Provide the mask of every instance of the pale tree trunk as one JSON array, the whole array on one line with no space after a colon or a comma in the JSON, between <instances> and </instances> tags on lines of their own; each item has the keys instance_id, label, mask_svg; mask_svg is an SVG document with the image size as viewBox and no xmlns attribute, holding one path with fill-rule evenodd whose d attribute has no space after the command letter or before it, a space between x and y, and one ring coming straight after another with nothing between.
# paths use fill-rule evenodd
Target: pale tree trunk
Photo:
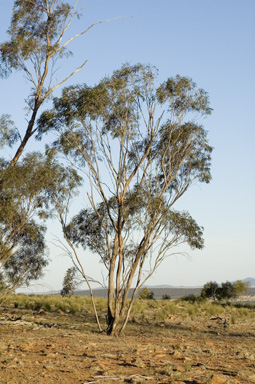
<instances>
[{"instance_id":1,"label":"pale tree trunk","mask_svg":"<svg viewBox=\"0 0 255 384\"><path fill-rule=\"evenodd\" d=\"M117 255L118 249L118 237L116 233L114 244L114 247L112 256L110 262L109 272L108 281L108 298L107 319L107 334L112 334L112 330L114 321L114 307L115 299L114 278L114 273Z\"/></svg>"}]
</instances>

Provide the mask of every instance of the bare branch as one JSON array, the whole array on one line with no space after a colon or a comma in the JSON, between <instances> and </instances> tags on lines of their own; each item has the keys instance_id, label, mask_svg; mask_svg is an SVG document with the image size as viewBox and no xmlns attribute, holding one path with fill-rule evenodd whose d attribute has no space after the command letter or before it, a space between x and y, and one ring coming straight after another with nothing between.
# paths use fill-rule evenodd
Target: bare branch
<instances>
[{"instance_id":1,"label":"bare branch","mask_svg":"<svg viewBox=\"0 0 255 384\"><path fill-rule=\"evenodd\" d=\"M72 41L76 38L85 34L86 33L95 26L100 24L103 23L115 20L126 17L124 16L119 16L114 18L101 21L94 23L91 25L85 30L73 36L67 40L64 44L57 48L55 52L58 52L64 48Z\"/></svg>"}]
</instances>

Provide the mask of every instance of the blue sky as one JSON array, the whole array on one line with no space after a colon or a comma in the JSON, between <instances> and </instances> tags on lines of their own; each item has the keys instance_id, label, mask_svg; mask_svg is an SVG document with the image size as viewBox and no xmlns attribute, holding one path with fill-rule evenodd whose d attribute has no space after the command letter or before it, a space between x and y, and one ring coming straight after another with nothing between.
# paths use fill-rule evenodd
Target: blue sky
<instances>
[{"instance_id":1,"label":"blue sky","mask_svg":"<svg viewBox=\"0 0 255 384\"><path fill-rule=\"evenodd\" d=\"M74 54L71 59L62 62L58 74L59 80L82 61L88 59L87 65L66 85L86 82L91 86L126 62L133 64L140 62L155 65L159 70L159 82L177 74L188 76L209 93L213 114L202 122L208 131L210 144L215 148L212 157L212 182L208 185L195 185L178 204L178 208L188 210L198 223L204 227L205 247L202 251L189 252L191 260L180 256L167 259L149 282L152 285L160 284L183 285L201 285L210 280L222 281L240 279L250 276L255 278L255 223L254 141L255 137L253 120L255 103L254 89L255 85L255 2L251 0L129 0L79 0L79 8L83 8L83 18L74 22L71 33L75 33L95 22L119 16L128 16L121 19L98 25L86 35L78 39L70 46ZM1 80L1 96L0 113L10 113L22 132L25 126L24 100L30 88L20 73L15 73L5 80ZM43 283L52 289L60 289L65 271L71 265L69 259L60 255L60 251L49 243L52 261L47 270ZM11 14L13 0L0 0L0 42L5 40ZM101 275L101 265L86 253L84 259L90 270L90 274ZM56 223L49 223L49 242L56 227ZM38 144L31 142L30 148L39 148Z\"/></svg>"}]
</instances>

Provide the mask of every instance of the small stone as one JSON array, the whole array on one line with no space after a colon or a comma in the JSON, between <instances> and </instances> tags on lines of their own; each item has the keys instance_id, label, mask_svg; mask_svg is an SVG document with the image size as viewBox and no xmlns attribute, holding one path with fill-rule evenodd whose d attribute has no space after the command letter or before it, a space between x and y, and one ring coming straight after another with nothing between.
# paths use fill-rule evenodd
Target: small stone
<instances>
[{"instance_id":1,"label":"small stone","mask_svg":"<svg viewBox=\"0 0 255 384\"><path fill-rule=\"evenodd\" d=\"M136 358L132 360L132 364L136 365L137 367L142 368L145 366L143 361L139 358Z\"/></svg>"},{"instance_id":2,"label":"small stone","mask_svg":"<svg viewBox=\"0 0 255 384\"><path fill-rule=\"evenodd\" d=\"M228 378L224 377L226 376L218 375L214 375L211 377L210 384L227 384L228 382Z\"/></svg>"},{"instance_id":3,"label":"small stone","mask_svg":"<svg viewBox=\"0 0 255 384\"><path fill-rule=\"evenodd\" d=\"M157 360L158 359L163 358L167 356L166 354L158 354L154 356Z\"/></svg>"},{"instance_id":4,"label":"small stone","mask_svg":"<svg viewBox=\"0 0 255 384\"><path fill-rule=\"evenodd\" d=\"M255 360L255 355L251 354L252 353L245 352L244 355L244 359L251 360Z\"/></svg>"},{"instance_id":5,"label":"small stone","mask_svg":"<svg viewBox=\"0 0 255 384\"><path fill-rule=\"evenodd\" d=\"M43 367L45 370L50 371L54 370L54 366L51 364L45 364Z\"/></svg>"},{"instance_id":6,"label":"small stone","mask_svg":"<svg viewBox=\"0 0 255 384\"><path fill-rule=\"evenodd\" d=\"M255 383L255 373L251 371L245 370L243 370L238 372L238 376L241 377L246 378L244 379L249 380L250 383Z\"/></svg>"},{"instance_id":7,"label":"small stone","mask_svg":"<svg viewBox=\"0 0 255 384\"><path fill-rule=\"evenodd\" d=\"M185 384L185 382L181 381L171 381L171 384Z\"/></svg>"}]
</instances>

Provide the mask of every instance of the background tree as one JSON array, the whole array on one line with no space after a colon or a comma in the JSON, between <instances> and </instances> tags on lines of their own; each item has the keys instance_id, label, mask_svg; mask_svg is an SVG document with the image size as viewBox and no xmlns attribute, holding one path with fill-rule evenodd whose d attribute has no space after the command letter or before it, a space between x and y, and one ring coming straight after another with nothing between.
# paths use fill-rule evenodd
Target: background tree
<instances>
[{"instance_id":1,"label":"background tree","mask_svg":"<svg viewBox=\"0 0 255 384\"><path fill-rule=\"evenodd\" d=\"M76 277L77 271L75 267L70 267L72 268L68 268L64 277L63 283L63 287L60 293L62 297L74 295L73 294L75 289L79 286L80 282Z\"/></svg>"},{"instance_id":2,"label":"background tree","mask_svg":"<svg viewBox=\"0 0 255 384\"><path fill-rule=\"evenodd\" d=\"M54 128L59 134L59 138L54 145L55 150L61 151L84 172L85 178L90 184L90 191L87 195L90 207L82 210L71 222L69 226L64 226L64 231L72 242L89 248L99 255L108 272L108 305L107 332L111 334L125 329L135 296L139 289L154 272L164 259L174 253L175 247L183 243L188 243L191 248L201 249L203 245L202 230L188 212L179 212L173 208L175 203L188 189L194 182L210 182L210 155L212 148L208 145L206 132L202 126L196 122L198 117L210 114L208 95L188 78L179 76L169 79L158 87L155 86L156 70L149 66L137 65L133 66L125 65L111 77L103 79L96 87L83 86L71 87L63 90L62 97L54 100L54 109L44 113L39 120L38 133ZM131 300L127 299L132 283L134 287Z\"/></svg>"},{"instance_id":3,"label":"background tree","mask_svg":"<svg viewBox=\"0 0 255 384\"><path fill-rule=\"evenodd\" d=\"M53 214L51 202L56 194L58 194L58 199L64 201L67 193L72 194L80 179L74 170L60 165L53 159L51 155L44 156L37 152L26 155L15 167L8 169L8 162L1 162L0 177L2 181L2 187L0 191L0 199L1 203L0 216L0 272L5 289L1 290L2 295L11 292L17 288L41 277L43 267L47 266L47 249L44 238L46 228L43 226L43 222Z\"/></svg>"},{"instance_id":4,"label":"background tree","mask_svg":"<svg viewBox=\"0 0 255 384\"><path fill-rule=\"evenodd\" d=\"M201 293L201 297L204 298L212 298L214 301L217 297L217 293L219 289L219 286L217 282L211 282L213 281L206 283L203 287Z\"/></svg>"},{"instance_id":5,"label":"background tree","mask_svg":"<svg viewBox=\"0 0 255 384\"><path fill-rule=\"evenodd\" d=\"M139 294L139 299L144 300L153 300L154 298L154 294L153 292L149 290L150 289L146 287L144 288L143 288Z\"/></svg>"},{"instance_id":6,"label":"background tree","mask_svg":"<svg viewBox=\"0 0 255 384\"><path fill-rule=\"evenodd\" d=\"M231 282L227 281L227 282L222 283L218 290L217 294L217 298L218 300L222 300L226 299L227 300L232 298L235 297L234 286Z\"/></svg>"},{"instance_id":7,"label":"background tree","mask_svg":"<svg viewBox=\"0 0 255 384\"><path fill-rule=\"evenodd\" d=\"M234 294L238 296L238 295L247 293L249 286L250 285L249 282L245 282L241 280L237 280L233 285L234 290Z\"/></svg>"},{"instance_id":8,"label":"background tree","mask_svg":"<svg viewBox=\"0 0 255 384\"><path fill-rule=\"evenodd\" d=\"M225 300L232 299L238 296L239 294L246 293L248 289L249 284L246 283L240 280L235 281L237 282L232 283L228 281L223 283L219 286L216 282L209 282L205 284L201 292L201 297L206 298L211 298L214 300L216 299L221 300Z\"/></svg>"}]
</instances>

